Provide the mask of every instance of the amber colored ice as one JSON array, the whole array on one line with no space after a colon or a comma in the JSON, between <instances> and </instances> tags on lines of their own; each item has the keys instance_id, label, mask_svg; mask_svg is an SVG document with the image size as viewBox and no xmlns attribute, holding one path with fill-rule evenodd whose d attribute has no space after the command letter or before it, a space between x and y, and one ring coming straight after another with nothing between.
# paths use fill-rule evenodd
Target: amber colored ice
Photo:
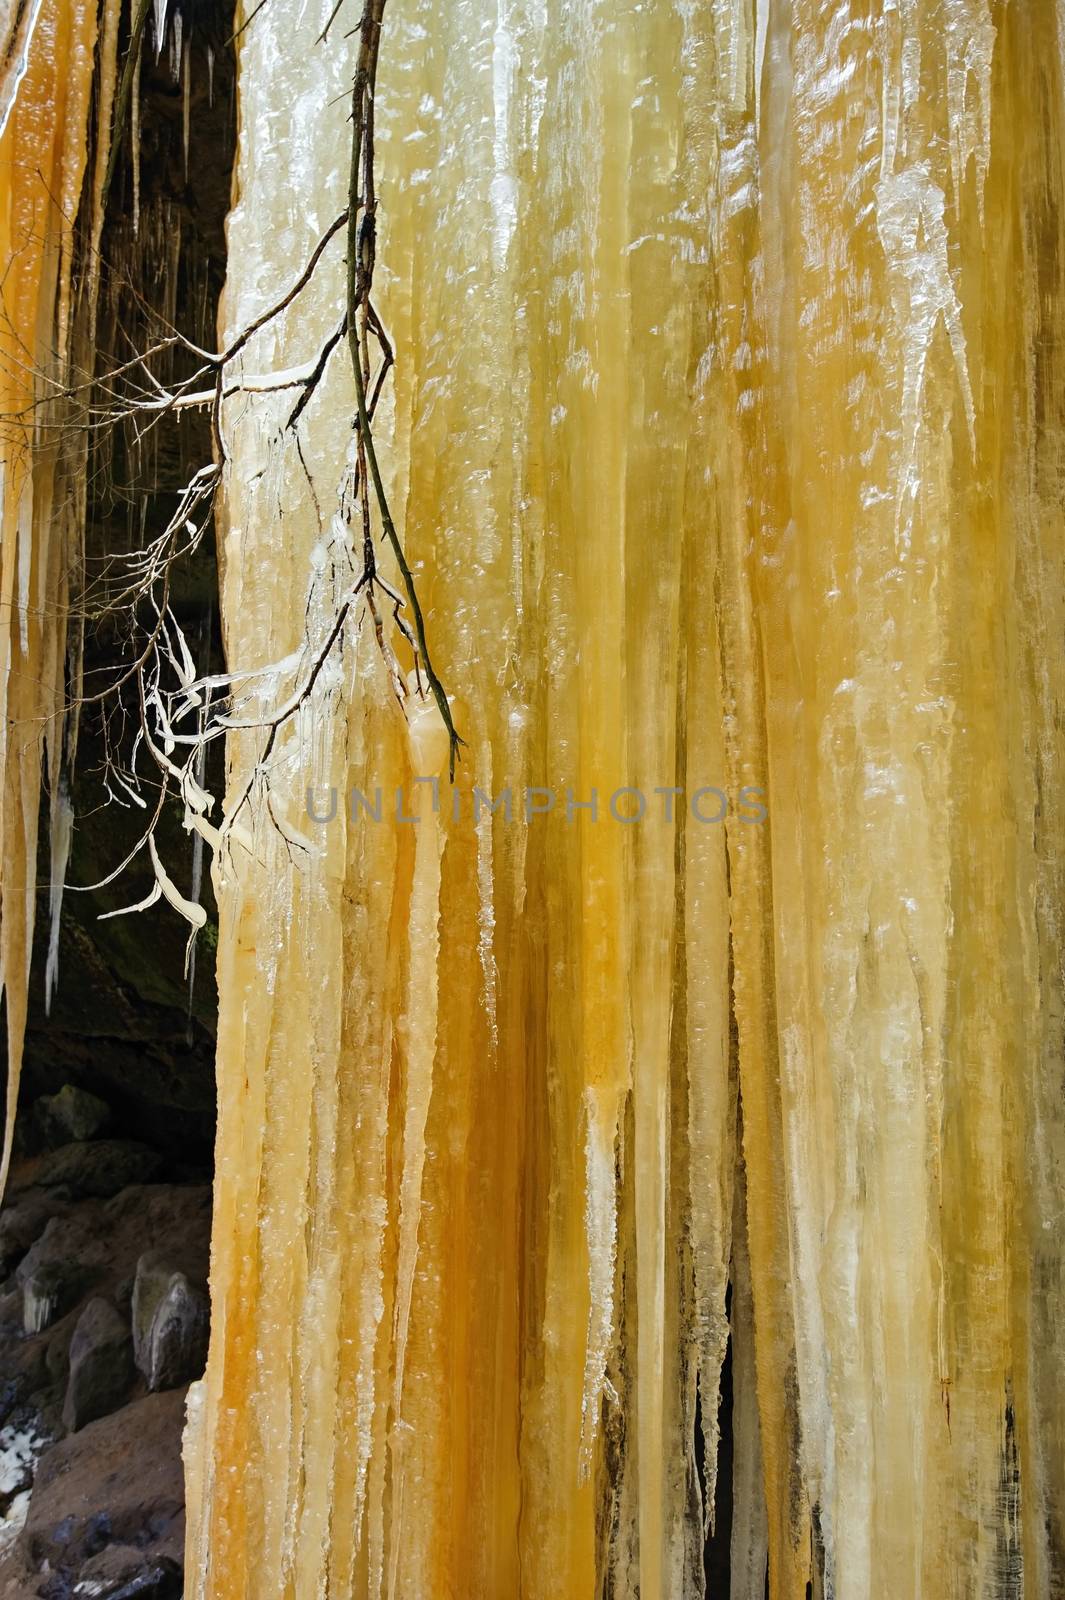
<instances>
[{"instance_id":1,"label":"amber colored ice","mask_svg":"<svg viewBox=\"0 0 1065 1600\"><path fill-rule=\"evenodd\" d=\"M37 884L38 817L43 762L49 786L54 920L56 928L70 838L70 808L59 778L66 711L80 688L79 631L68 636L67 600L79 581L85 499L85 440L78 397L68 393L87 364L98 283L93 267L74 285L72 269L74 223L85 184L84 213L93 246L98 245L102 163L89 163L88 134L95 51L97 66L97 117L106 123L115 79L115 0L77 0L15 0L0 7L0 980L6 1017L6 1129L0 1165L0 1193L7 1178L22 1057ZM49 956L49 991L53 982L54 955Z\"/></svg>"},{"instance_id":2,"label":"amber colored ice","mask_svg":"<svg viewBox=\"0 0 1065 1600\"><path fill-rule=\"evenodd\" d=\"M230 831L218 856L219 1098L211 1357L186 1432L189 1600L679 1600L700 1596L718 1459L731 1477L731 1579L710 1600L763 1598L839 1600L1052 1600L1065 1595L1065 508L1065 6L1025 0L388 0L378 90L378 307L398 356L375 431L436 659L465 741L453 799L439 713L419 700L402 639L391 663L361 609L257 772L262 732L246 725L229 736ZM342 344L297 426L291 391L231 393L223 412L222 605L228 658L251 723L293 695L361 572L361 529L339 514L353 459L354 392ZM332 0L266 0L239 34L239 131L222 343L280 296L346 201L356 0L318 43ZM13 1047L22 1016L38 779L11 742L56 692L49 465L43 442L12 454L5 435L0 637L4 723L3 961ZM37 203L31 146L63 194L82 185L75 134L88 116L77 52L92 51L92 5L42 0L55 77L32 58L0 145L5 253ZM16 256L0 336L5 411L34 397L19 356L67 302L62 225ZM343 230L302 295L242 351L246 375L309 371L344 308ZM609 800L623 786L647 797L642 821L616 821ZM719 1381L731 1335L729 1436L718 1455ZM525 788L553 790L554 809L526 816ZM739 803L745 785L760 791L769 817Z\"/></svg>"}]
</instances>

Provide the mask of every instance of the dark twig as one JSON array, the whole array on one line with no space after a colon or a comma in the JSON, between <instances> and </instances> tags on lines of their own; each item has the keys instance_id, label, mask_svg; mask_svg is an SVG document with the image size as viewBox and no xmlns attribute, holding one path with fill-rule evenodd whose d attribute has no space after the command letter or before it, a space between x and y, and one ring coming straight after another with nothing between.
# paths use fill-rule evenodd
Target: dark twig
<instances>
[{"instance_id":1,"label":"dark twig","mask_svg":"<svg viewBox=\"0 0 1065 1600\"><path fill-rule=\"evenodd\" d=\"M246 18L239 28L235 30L225 42L224 48L231 48L240 38L266 4L266 0L258 0L258 3Z\"/></svg>"},{"instance_id":2,"label":"dark twig","mask_svg":"<svg viewBox=\"0 0 1065 1600\"><path fill-rule=\"evenodd\" d=\"M324 251L332 239L348 220L349 213L346 209L331 223L313 250L298 278L282 298L252 321L216 359L219 365L228 364L261 328L287 308L309 282Z\"/></svg>"},{"instance_id":3,"label":"dark twig","mask_svg":"<svg viewBox=\"0 0 1065 1600\"><path fill-rule=\"evenodd\" d=\"M464 743L456 729L446 691L434 667L427 642L424 618L416 586L392 517L373 440L364 366L376 243L376 195L374 185L374 95L383 13L386 0L368 0L360 25L360 39L352 99L353 128L347 221L347 336L355 381L360 451L368 464L384 533L398 565L414 623L417 653L449 737L449 772L452 782L460 746Z\"/></svg>"},{"instance_id":4,"label":"dark twig","mask_svg":"<svg viewBox=\"0 0 1065 1600\"><path fill-rule=\"evenodd\" d=\"M324 345L311 372L303 382L303 392L289 416L285 425L287 429L294 429L299 419L312 397L318 384L323 376L332 352L345 336L347 323L345 316Z\"/></svg>"},{"instance_id":5,"label":"dark twig","mask_svg":"<svg viewBox=\"0 0 1065 1600\"><path fill-rule=\"evenodd\" d=\"M334 21L335 21L343 5L344 0L337 0L326 23L318 37L316 43L323 43L326 39ZM362 19L361 17L353 32L358 30L362 25Z\"/></svg>"}]
</instances>

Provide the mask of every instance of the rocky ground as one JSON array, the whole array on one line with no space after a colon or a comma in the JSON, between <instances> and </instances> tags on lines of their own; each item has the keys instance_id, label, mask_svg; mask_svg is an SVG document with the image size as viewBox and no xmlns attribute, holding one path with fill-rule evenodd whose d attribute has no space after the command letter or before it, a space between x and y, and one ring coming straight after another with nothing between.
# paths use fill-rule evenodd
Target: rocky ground
<instances>
[{"instance_id":1,"label":"rocky ground","mask_svg":"<svg viewBox=\"0 0 1065 1600\"><path fill-rule=\"evenodd\" d=\"M70 1084L36 1100L23 1117L23 1148L0 1217L0 1600L176 1600L182 1593L184 1499L180 1447L186 1388L203 1370L208 1332L207 1270L211 1189L197 1170L183 1171L171 1156L129 1137L114 1136L110 1107L93 1094Z\"/></svg>"}]
</instances>

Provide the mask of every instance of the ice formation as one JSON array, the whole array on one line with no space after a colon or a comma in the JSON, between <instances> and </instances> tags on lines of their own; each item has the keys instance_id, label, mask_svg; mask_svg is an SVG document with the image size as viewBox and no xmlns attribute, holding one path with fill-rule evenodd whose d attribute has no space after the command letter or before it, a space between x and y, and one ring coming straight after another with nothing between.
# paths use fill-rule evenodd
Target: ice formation
<instances>
[{"instance_id":1,"label":"ice formation","mask_svg":"<svg viewBox=\"0 0 1065 1600\"><path fill-rule=\"evenodd\" d=\"M0 1166L0 1193L6 1180L21 1064L37 882L37 850L42 758L48 775L53 825L52 911L57 918L69 835L60 778L66 705L67 603L70 574L79 557L84 501L85 435L75 426L81 418L66 391L90 348L96 277L90 270L76 289L71 279L74 224L88 164L94 55L101 115L108 115L115 74L115 4L98 9L92 0L33 0L6 6L0 24L3 53L0 63L0 261L4 265L0 327L0 600L0 986L4 994L8 1067L6 1132ZM100 208L99 177L94 173L85 209L95 242Z\"/></svg>"},{"instance_id":2,"label":"ice formation","mask_svg":"<svg viewBox=\"0 0 1065 1600\"><path fill-rule=\"evenodd\" d=\"M388 0L378 88L377 304L398 357L375 427L394 509L466 744L452 801L443 733L356 609L303 697L295 689L359 572L360 540L336 509L352 459L353 384L341 345L293 428L292 376L312 371L345 306L343 229L292 306L249 339L225 395L222 608L229 665L252 685L228 735L230 826L212 838L220 913L219 1123L209 1370L191 1395L187 1444L190 1600L671 1600L704 1594L704 1529L730 1503L732 1599L779 1600L1065 1596L1065 1111L1062 1051L1065 319L1065 39L1055 5L1001 0ZM222 347L277 300L347 203L354 0L322 41L333 0L270 0L238 17L240 118ZM11 747L11 723L39 714L48 597L50 464L38 443L4 457L4 975L15 1044L22 1012L38 777ZM44 42L95 24L72 4L45 0L2 149L9 218L29 204L28 121L51 96L83 130L87 103L73 71L46 82ZM623 787L653 800L641 821L619 823L609 803ZM264 762L258 721L288 696L292 708ZM32 253L20 319L34 329L43 257ZM6 408L21 396L9 333L2 329ZM731 1337L731 1400L719 1453L719 1382ZM474 816L475 792L538 797ZM64 327L63 230L56 224L54 299ZM307 816L307 793L334 797L330 821ZM765 796L765 821L735 803L745 786Z\"/></svg>"}]
</instances>

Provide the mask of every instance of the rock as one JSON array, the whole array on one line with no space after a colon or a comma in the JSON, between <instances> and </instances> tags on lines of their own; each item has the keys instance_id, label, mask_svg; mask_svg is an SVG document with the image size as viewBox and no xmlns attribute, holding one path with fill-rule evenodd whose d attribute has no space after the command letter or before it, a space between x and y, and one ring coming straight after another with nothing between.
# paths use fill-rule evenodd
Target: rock
<instances>
[{"instance_id":1,"label":"rock","mask_svg":"<svg viewBox=\"0 0 1065 1600\"><path fill-rule=\"evenodd\" d=\"M136 1365L153 1391L177 1387L201 1376L206 1362L209 1327L209 1301L205 1285L195 1282L160 1250L146 1251L138 1261L132 1301L133 1342Z\"/></svg>"},{"instance_id":2,"label":"rock","mask_svg":"<svg viewBox=\"0 0 1065 1600\"><path fill-rule=\"evenodd\" d=\"M176 1388L128 1401L143 1390L134 1368L120 1408L83 1425L74 1385L66 1420L78 1430L64 1437L61 1413L80 1355L73 1345L90 1295L107 1303L106 1323L130 1360L132 1299L140 1259L150 1245L162 1267L162 1290L154 1303L156 1378L169 1383L197 1340L187 1337L205 1317L204 1287L208 1263L211 1197L208 1185L152 1184L127 1187L111 1198L65 1199L59 1188L43 1191L63 1200L64 1211L50 1219L10 1279L18 1295L5 1301L8 1329L0 1329L0 1425L33 1414L48 1435L62 1439L43 1451L32 1492L15 1488L8 1514L0 1519L0 1580L1 1600L72 1600L78 1582L108 1584L97 1592L80 1591L80 1600L166 1600L181 1593L174 1577L183 1559L183 1487L180 1459L184 1391ZM23 1303L29 1289L35 1306L46 1290L48 1302L34 1317L55 1316L51 1324L30 1338L21 1333ZM175 1368L172 1331L182 1331ZM33 1161L30 1183L50 1156ZM65 1310L59 1310L79 1288L78 1298ZM194 1312L181 1304L189 1293ZM114 1319L123 1324L121 1340Z\"/></svg>"},{"instance_id":3,"label":"rock","mask_svg":"<svg viewBox=\"0 0 1065 1600\"><path fill-rule=\"evenodd\" d=\"M184 1414L184 1391L175 1390L139 1399L69 1436L41 1457L26 1524L19 1543L22 1560L32 1572L53 1574L67 1581L67 1595L90 1563L107 1568L101 1554L119 1547L133 1547L139 1556L140 1569L126 1576L116 1556L115 1589L104 1591L111 1600L118 1600L124 1582L130 1582L165 1560L179 1567L184 1555L184 1488L180 1451ZM130 1590L130 1596L156 1598L157 1590Z\"/></svg>"},{"instance_id":4,"label":"rock","mask_svg":"<svg viewBox=\"0 0 1065 1600\"><path fill-rule=\"evenodd\" d=\"M138 1259L148 1245L163 1250L191 1277L205 1274L209 1247L210 1189L206 1186L190 1188L166 1185L132 1186L109 1200L88 1199L68 1208L65 1214L53 1218L17 1268L15 1276L20 1284L32 1270L46 1261L76 1262L92 1275L92 1287L113 1300L124 1279L132 1283Z\"/></svg>"},{"instance_id":5,"label":"rock","mask_svg":"<svg viewBox=\"0 0 1065 1600\"><path fill-rule=\"evenodd\" d=\"M115 1410L126 1399L134 1378L131 1335L128 1324L108 1301L99 1296L88 1301L77 1322L69 1350L69 1373L62 1415L65 1427L72 1433Z\"/></svg>"},{"instance_id":6,"label":"rock","mask_svg":"<svg viewBox=\"0 0 1065 1600\"><path fill-rule=\"evenodd\" d=\"M58 1093L38 1099L34 1106L34 1117L42 1138L48 1147L62 1146L72 1141L84 1142L93 1139L106 1125L110 1118L110 1110L107 1104L96 1096L71 1084L67 1084Z\"/></svg>"},{"instance_id":7,"label":"rock","mask_svg":"<svg viewBox=\"0 0 1065 1600\"><path fill-rule=\"evenodd\" d=\"M0 1423L9 1424L35 1396L43 1396L50 1384L48 1361L50 1339L47 1334L29 1338L22 1337L20 1320L18 1336L13 1343L5 1345L0 1353ZM33 1409L40 1409L35 1401Z\"/></svg>"},{"instance_id":8,"label":"rock","mask_svg":"<svg viewBox=\"0 0 1065 1600\"><path fill-rule=\"evenodd\" d=\"M84 1564L72 1591L73 1600L182 1600L182 1566L167 1556L146 1557L142 1551L131 1545L111 1545Z\"/></svg>"},{"instance_id":9,"label":"rock","mask_svg":"<svg viewBox=\"0 0 1065 1600\"><path fill-rule=\"evenodd\" d=\"M68 1202L65 1196L48 1189L30 1188L6 1201L0 1216L0 1276L5 1276L12 1271L31 1246L40 1238L50 1220L67 1209Z\"/></svg>"},{"instance_id":10,"label":"rock","mask_svg":"<svg viewBox=\"0 0 1065 1600\"><path fill-rule=\"evenodd\" d=\"M22 1285L23 1307L23 1327L26 1334L33 1335L49 1327L77 1303L91 1280L85 1268L76 1261L60 1259L45 1259L23 1274L23 1267L19 1267L19 1279Z\"/></svg>"},{"instance_id":11,"label":"rock","mask_svg":"<svg viewBox=\"0 0 1065 1600\"><path fill-rule=\"evenodd\" d=\"M139 1256L148 1245L167 1252L179 1267L193 1278L206 1278L209 1250L211 1215L211 1189L209 1184L191 1186L158 1184L131 1188L107 1202L104 1211L108 1231L140 1241L129 1259L128 1271L133 1274Z\"/></svg>"},{"instance_id":12,"label":"rock","mask_svg":"<svg viewBox=\"0 0 1065 1600\"><path fill-rule=\"evenodd\" d=\"M87 1143L75 1142L63 1146L41 1159L36 1172L36 1184L51 1188L63 1188L74 1197L110 1197L132 1185L147 1183L161 1170L162 1159L156 1152L134 1141L113 1139Z\"/></svg>"},{"instance_id":13,"label":"rock","mask_svg":"<svg viewBox=\"0 0 1065 1600\"><path fill-rule=\"evenodd\" d=\"M35 1330L47 1328L91 1292L103 1295L115 1303L131 1293L138 1261L149 1242L196 1287L205 1281L209 1245L210 1195L209 1187L132 1186L108 1201L90 1198L68 1207L64 1213L52 1218L18 1265L14 1275L23 1304L25 1328ZM72 1147L88 1152L101 1146L87 1145Z\"/></svg>"}]
</instances>

